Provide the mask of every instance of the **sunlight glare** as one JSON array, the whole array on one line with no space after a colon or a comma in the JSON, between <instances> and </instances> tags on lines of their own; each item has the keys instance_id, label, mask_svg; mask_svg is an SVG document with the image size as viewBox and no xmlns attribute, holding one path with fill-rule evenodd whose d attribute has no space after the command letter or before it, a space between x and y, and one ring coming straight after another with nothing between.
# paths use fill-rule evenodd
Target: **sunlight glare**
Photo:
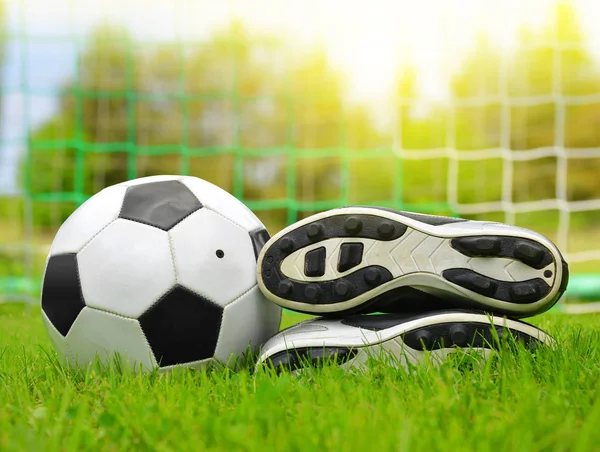
<instances>
[{"instance_id":1,"label":"sunlight glare","mask_svg":"<svg viewBox=\"0 0 600 452\"><path fill-rule=\"evenodd\" d=\"M316 44L325 47L333 65L341 69L349 80L351 97L363 101L383 98L389 95L400 71L409 66L417 69L420 95L433 101L444 98L448 78L473 48L476 41L484 33L493 45L507 52L515 47L519 29L524 25L540 27L546 24L555 0L505 0L501 1L461 0L231 0L221 2L210 0L174 0L168 3L158 0L106 0L102 2L72 2L74 26L82 35L100 21L126 24L139 40L183 39L189 41L205 39L217 30L225 27L232 18L241 19L253 30L276 34L289 41L299 50ZM582 20L582 25L593 46L590 51L600 59L600 28L596 26L600 18L600 0L573 0ZM49 0L43 3L45 14L39 14L40 3L31 11L24 11L28 21L45 29L52 28L52 24L62 23L65 9L51 4L63 4L66 0Z\"/></svg>"}]
</instances>

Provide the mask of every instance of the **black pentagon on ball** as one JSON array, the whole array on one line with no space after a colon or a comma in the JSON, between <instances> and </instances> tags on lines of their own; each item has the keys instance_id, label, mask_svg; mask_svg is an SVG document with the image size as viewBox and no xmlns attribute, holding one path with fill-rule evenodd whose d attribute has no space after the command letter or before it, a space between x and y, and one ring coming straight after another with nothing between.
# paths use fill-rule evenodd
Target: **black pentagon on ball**
<instances>
[{"instance_id":1,"label":"black pentagon on ball","mask_svg":"<svg viewBox=\"0 0 600 452\"><path fill-rule=\"evenodd\" d=\"M202 207L202 205L196 196L181 181L174 180L170 181L155 182L133 186L127 189L119 217L125 219L149 225L167 231L172 228L184 219Z\"/></svg>"},{"instance_id":2,"label":"black pentagon on ball","mask_svg":"<svg viewBox=\"0 0 600 452\"><path fill-rule=\"evenodd\" d=\"M263 228L263 229L254 230L249 233L253 246L256 260L260 252L266 243L270 239L270 235L267 230Z\"/></svg>"},{"instance_id":3,"label":"black pentagon on ball","mask_svg":"<svg viewBox=\"0 0 600 452\"><path fill-rule=\"evenodd\" d=\"M81 311L86 306L83 298L79 276L77 258L75 254L64 254L50 257L45 274L43 283L41 305L42 309L50 321L59 332L65 337Z\"/></svg>"},{"instance_id":4,"label":"black pentagon on ball","mask_svg":"<svg viewBox=\"0 0 600 452\"><path fill-rule=\"evenodd\" d=\"M176 286L149 309L139 318L139 322L157 361L161 367L187 363L210 358L214 355L220 331L223 313L223 308L199 295L180 286Z\"/></svg>"}]
</instances>

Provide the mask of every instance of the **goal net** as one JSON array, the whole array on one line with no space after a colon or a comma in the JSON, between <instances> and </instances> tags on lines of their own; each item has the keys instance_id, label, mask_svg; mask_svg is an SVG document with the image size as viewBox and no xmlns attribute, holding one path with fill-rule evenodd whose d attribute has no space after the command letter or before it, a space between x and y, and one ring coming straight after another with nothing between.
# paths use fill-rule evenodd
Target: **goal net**
<instances>
[{"instance_id":1,"label":"goal net","mask_svg":"<svg viewBox=\"0 0 600 452\"><path fill-rule=\"evenodd\" d=\"M261 23L262 15L240 2L220 6L213 2L159 2L147 10L141 2L112 2L90 8L82 2L48 0L52 13L41 15L37 1L25 0L3 6L0 175L0 300L37 301L48 248L58 227L75 208L104 187L133 178L159 174L184 174L204 178L233 193L261 218L272 233L314 212L351 204L385 206L405 210L504 222L534 229L555 241L566 257L573 273L568 298L600 298L600 51L586 27L586 10L582 5L542 2L523 17L528 8L506 7L507 2L485 2L438 2L441 13L400 2L364 2L363 6L340 8L339 2L306 2L306 11L291 6L292 2L264 2L274 23ZM480 11L463 23L457 16L468 10ZM395 20L411 32L396 31Z\"/></svg>"}]
</instances>

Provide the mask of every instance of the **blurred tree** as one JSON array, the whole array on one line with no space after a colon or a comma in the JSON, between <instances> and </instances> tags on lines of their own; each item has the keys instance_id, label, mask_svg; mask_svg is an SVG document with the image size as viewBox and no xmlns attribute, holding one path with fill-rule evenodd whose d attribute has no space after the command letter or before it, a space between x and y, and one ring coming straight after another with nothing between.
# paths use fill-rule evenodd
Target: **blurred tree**
<instances>
[{"instance_id":1,"label":"blurred tree","mask_svg":"<svg viewBox=\"0 0 600 452\"><path fill-rule=\"evenodd\" d=\"M409 204L420 204L445 203L447 199L446 188L446 181L448 169L448 160L442 156L444 150L450 143L446 142L449 135L448 110L444 103L424 100L419 90L418 74L409 61L398 75L393 96L396 113L394 123L390 132L398 150L412 157L403 160L400 165L391 163L385 167L389 173L388 178L393 183L395 193L401 192L403 202ZM436 156L432 158L424 157L423 151L435 151ZM436 210L431 213L449 213L445 211ZM400 201L391 197L390 201Z\"/></svg>"},{"instance_id":2,"label":"blurred tree","mask_svg":"<svg viewBox=\"0 0 600 452\"><path fill-rule=\"evenodd\" d=\"M4 67L6 47L6 16L6 7L4 1L0 1L0 67ZM4 202L0 198L0 215L8 217L9 203ZM2 97L4 93L0 92L0 122L3 118L2 103ZM3 70L0 74L0 87L4 87L3 80ZM0 162L3 158L2 153L6 151L0 146Z\"/></svg>"},{"instance_id":3,"label":"blurred tree","mask_svg":"<svg viewBox=\"0 0 600 452\"><path fill-rule=\"evenodd\" d=\"M0 67L4 67L5 58L6 52L6 28L7 30L6 21L7 21L6 14L6 7L4 1L0 1ZM3 83L2 74L0 74L0 86L4 86ZM0 122L2 119L2 112L0 109Z\"/></svg>"},{"instance_id":4,"label":"blurred tree","mask_svg":"<svg viewBox=\"0 0 600 452\"><path fill-rule=\"evenodd\" d=\"M295 198L300 200L339 199L340 159L317 154L342 148L350 138L358 146L378 137L366 112L343 105L344 87L340 76L331 66L324 51L293 55L282 41L266 36L251 36L241 24L234 22L226 29L194 47L183 48L176 44L137 46L125 29L105 26L94 31L79 59L77 77L63 88L59 112L31 134L31 192L36 193L71 193L81 191L88 196L107 186L126 180L133 168L138 177L159 174L189 172L232 192L234 185L236 155L272 148L280 157L244 157L244 199L272 199L285 197L288 192L287 165L292 159L296 166ZM36 208L37 222L50 225L63 220L74 207L70 203L61 208ZM78 176L83 184L76 187ZM281 149L288 150L281 159ZM316 158L305 158L305 152Z\"/></svg>"},{"instance_id":5,"label":"blurred tree","mask_svg":"<svg viewBox=\"0 0 600 452\"><path fill-rule=\"evenodd\" d=\"M506 146L517 151L556 145L557 130L564 130L565 147L600 147L600 103L557 103L555 94L568 101L571 96L600 93L600 76L590 56L573 8L563 5L555 7L553 18L542 30L522 29L516 51L504 54L481 35L448 86L452 103L423 103L418 90L417 73L409 67L399 74L393 98L396 103L395 119L384 129L376 124L369 109L346 103L346 84L321 48L305 54L274 37L252 34L238 22L195 46L136 44L125 30L107 26L95 30L79 58L78 77L64 86L59 112L31 134L31 188L34 193L81 192L88 196L129 176L189 172L233 192L237 175L243 174L244 199L345 200L352 202L395 202L400 195L408 203L442 203L447 200L448 158L440 158L448 147L462 152ZM458 196L460 202L499 201L502 191L502 163L500 159L459 163ZM514 201L523 201L555 197L556 158L514 163ZM593 174L600 171L596 161L569 160L570 199L587 199L600 196ZM52 218L49 210L36 209L36 222L56 224L72 209L71 203ZM440 151L433 158L398 160L397 151L418 153L432 149ZM350 193L344 191L346 170L349 170ZM357 157L350 160L338 151L353 152ZM286 215L282 211L275 221L283 224Z\"/></svg>"},{"instance_id":6,"label":"blurred tree","mask_svg":"<svg viewBox=\"0 0 600 452\"><path fill-rule=\"evenodd\" d=\"M293 127L292 146L299 150L296 154L296 165L298 172L296 188L296 198L303 201L340 199L340 172L341 162L338 157L321 157L313 153L313 158L306 159L303 152L331 150L344 147L346 137L345 110L342 99L344 90L341 78L329 64L326 53L322 51L316 51L294 63L289 78L289 94L293 109L292 123Z\"/></svg>"},{"instance_id":7,"label":"blurred tree","mask_svg":"<svg viewBox=\"0 0 600 452\"><path fill-rule=\"evenodd\" d=\"M92 34L85 50L78 58L78 75L74 81L70 81L63 87L58 112L31 134L29 164L24 167L31 194L76 193L76 178L83 176L83 193L91 194L109 185L123 181L127 176L128 126L128 106L133 100L127 94L132 88L130 71L134 64L130 49L131 41L127 31L103 25ZM57 226L71 213L77 199L68 202L40 203L34 211L36 224ZM89 146L110 146L110 153L98 153L96 147L89 150ZM77 157L81 159L82 165L77 166ZM83 174L77 175L83 169Z\"/></svg>"},{"instance_id":8,"label":"blurred tree","mask_svg":"<svg viewBox=\"0 0 600 452\"><path fill-rule=\"evenodd\" d=\"M600 93L600 74L585 46L586 42L576 13L572 5L560 3L552 11L551 20L540 30L524 27L519 34L515 53L503 54L490 46L485 38L478 39L476 46L452 81L452 94L458 102L471 99L473 103L456 111L456 141L458 149L483 149L507 145L514 150L525 150L560 145L567 147L600 147L600 135L592 124L600 124L600 103L568 104L556 103L557 97ZM556 197L556 158L532 160L531 162L514 162L513 200L518 202ZM578 199L597 198L600 194L596 181L589 177L580 177L573 171L568 183ZM494 177L483 182L487 190L495 193L494 198L500 199L502 177ZM600 171L599 161L572 160L568 163L572 168L590 166ZM506 125L501 122L502 103L509 109L510 120ZM556 142L557 132L564 132L564 143ZM561 115L557 114L559 108L564 108L564 123L560 122ZM495 164L499 173L502 169L499 161ZM510 138L506 143L502 138ZM514 101L506 106L508 100Z\"/></svg>"}]
</instances>

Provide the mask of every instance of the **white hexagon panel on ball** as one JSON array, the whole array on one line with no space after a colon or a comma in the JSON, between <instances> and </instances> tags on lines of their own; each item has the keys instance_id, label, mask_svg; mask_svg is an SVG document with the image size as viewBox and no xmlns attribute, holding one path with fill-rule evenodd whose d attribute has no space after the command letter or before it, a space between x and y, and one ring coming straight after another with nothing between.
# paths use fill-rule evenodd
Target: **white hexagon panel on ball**
<instances>
[{"instance_id":1,"label":"white hexagon panel on ball","mask_svg":"<svg viewBox=\"0 0 600 452\"><path fill-rule=\"evenodd\" d=\"M41 302L44 320L52 343L62 359L72 365L85 366L97 360L106 364L118 356L140 369L188 367L201 367L213 361L232 363L249 348L256 350L279 330L281 308L268 301L258 289L256 279L256 257L270 234L248 208L225 191L205 181L191 177L175 176L153 176L123 183L103 190L75 211L58 232L51 249L44 278Z\"/></svg>"}]
</instances>

